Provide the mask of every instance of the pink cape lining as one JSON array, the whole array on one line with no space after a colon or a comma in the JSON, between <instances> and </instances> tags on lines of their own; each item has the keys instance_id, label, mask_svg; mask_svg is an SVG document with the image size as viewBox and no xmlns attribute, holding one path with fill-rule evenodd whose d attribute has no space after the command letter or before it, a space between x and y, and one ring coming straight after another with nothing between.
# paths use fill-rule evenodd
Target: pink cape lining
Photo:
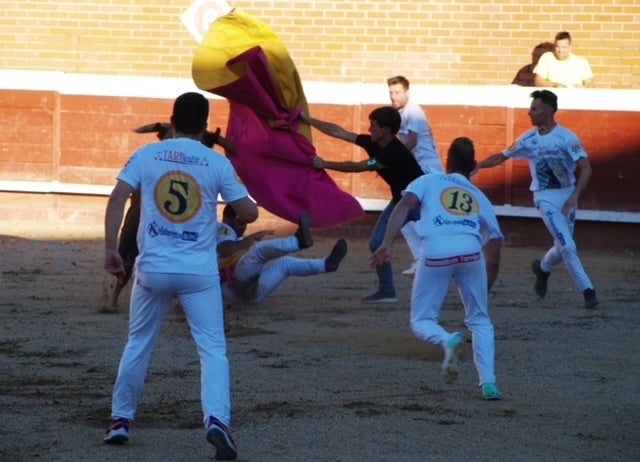
<instances>
[{"instance_id":1,"label":"pink cape lining","mask_svg":"<svg viewBox=\"0 0 640 462\"><path fill-rule=\"evenodd\" d=\"M306 210L311 214L312 227L329 227L341 224L361 216L365 212L354 197L339 189L333 180L325 171L314 169L310 158L317 154L315 148L308 138L299 132L300 123L298 117L301 108L289 109L279 102L280 89L272 77L268 59L260 46L250 49L227 62L227 66L247 66L244 75L230 84L206 90L228 99L230 103L230 112L226 136L235 146L236 154L228 157L253 198L268 211L289 221L297 222L301 212Z\"/></svg>"}]
</instances>

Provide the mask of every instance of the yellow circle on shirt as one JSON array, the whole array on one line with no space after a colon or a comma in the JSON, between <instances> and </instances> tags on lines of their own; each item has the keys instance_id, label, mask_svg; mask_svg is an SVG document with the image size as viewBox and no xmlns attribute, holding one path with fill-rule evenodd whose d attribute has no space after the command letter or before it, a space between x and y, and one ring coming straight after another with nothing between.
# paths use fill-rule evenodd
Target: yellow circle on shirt
<instances>
[{"instance_id":1,"label":"yellow circle on shirt","mask_svg":"<svg viewBox=\"0 0 640 462\"><path fill-rule=\"evenodd\" d=\"M174 223L183 223L188 221L194 217L198 212L202 204L202 195L199 183L192 175L179 171L171 171L162 176L157 183L154 194L156 206L162 215L168 220Z\"/></svg>"},{"instance_id":2,"label":"yellow circle on shirt","mask_svg":"<svg viewBox=\"0 0 640 462\"><path fill-rule=\"evenodd\" d=\"M479 211L478 203L474 195L470 191L457 187L453 187L447 189L442 192L440 198L442 206L450 213L456 215L464 215L477 214Z\"/></svg>"}]
</instances>

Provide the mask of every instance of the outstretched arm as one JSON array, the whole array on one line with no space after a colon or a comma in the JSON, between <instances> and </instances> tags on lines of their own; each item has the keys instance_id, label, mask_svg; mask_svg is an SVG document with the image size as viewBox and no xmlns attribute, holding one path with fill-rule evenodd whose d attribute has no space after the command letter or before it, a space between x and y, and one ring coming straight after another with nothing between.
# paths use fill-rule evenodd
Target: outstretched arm
<instances>
[{"instance_id":1,"label":"outstretched arm","mask_svg":"<svg viewBox=\"0 0 640 462\"><path fill-rule=\"evenodd\" d=\"M489 168L494 167L501 164L507 160L508 158L501 153L496 153L477 163L475 170L476 171L482 168Z\"/></svg>"},{"instance_id":2,"label":"outstretched arm","mask_svg":"<svg viewBox=\"0 0 640 462\"><path fill-rule=\"evenodd\" d=\"M358 134L351 132L344 129L338 125L333 123L313 118L303 112L300 113L300 118L303 122L308 124L327 135L350 142L354 143Z\"/></svg>"},{"instance_id":3,"label":"outstretched arm","mask_svg":"<svg viewBox=\"0 0 640 462\"><path fill-rule=\"evenodd\" d=\"M365 160L356 162L354 161L343 161L341 162L325 160L317 155L312 158L313 166L317 169L326 169L350 173L356 173L371 170L377 170L371 166L376 166L371 160Z\"/></svg>"}]
</instances>

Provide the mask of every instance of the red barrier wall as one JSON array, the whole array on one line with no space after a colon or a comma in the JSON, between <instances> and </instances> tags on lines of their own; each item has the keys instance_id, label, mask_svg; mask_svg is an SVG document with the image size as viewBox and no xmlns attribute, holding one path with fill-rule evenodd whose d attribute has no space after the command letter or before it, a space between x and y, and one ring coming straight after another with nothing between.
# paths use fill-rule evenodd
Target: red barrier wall
<instances>
[{"instance_id":1,"label":"red barrier wall","mask_svg":"<svg viewBox=\"0 0 640 462\"><path fill-rule=\"evenodd\" d=\"M131 128L148 123L168 120L172 102L167 99L66 95L51 91L30 91L0 90L0 126L4 135L0 141L0 180L49 181L94 185L112 185L117 172L136 148L154 139L153 134L141 135L133 132ZM559 110L557 120L580 136L590 157L594 172L589 187L582 197L580 207L585 210L640 211L640 116L640 112L580 110ZM470 106L430 106L425 109L432 123L434 135L443 158L451 140L459 136L467 136L474 140L479 160L502 149L531 126L526 109ZM526 161L510 161L494 169L481 171L473 180L485 190L496 205L531 206L531 195L528 189L530 177ZM331 121L357 132L367 132L368 115L375 105L347 106L312 104L309 109L315 117ZM330 172L340 187L360 198L388 198L388 188L374 173L352 174ZM320 155L335 160L361 159L365 155L358 147L326 136L314 130L314 142ZM227 101L215 99L211 101L210 126L225 128L228 110Z\"/></svg>"},{"instance_id":2,"label":"red barrier wall","mask_svg":"<svg viewBox=\"0 0 640 462\"><path fill-rule=\"evenodd\" d=\"M116 174L136 148L155 139L153 134L140 135L131 130L136 126L159 121L168 121L172 99L70 95L52 91L0 90L0 127L4 136L0 139L0 181L19 181L109 186L114 184ZM581 136L595 172L581 200L580 209L628 212L640 212L640 112L583 110L559 110L557 120ZM443 158L450 141L459 135L473 138L480 159L507 146L515 137L531 127L526 109L478 106L440 106L424 106L432 125L435 138ZM85 197L86 210L80 210L83 197L51 194L32 194L1 191L3 209L15 219L59 220L85 224L89 218L101 223L106 197ZM495 205L532 206L528 187L530 176L526 162L510 161L497 168L482 171L473 179L490 197ZM310 104L310 112L316 117L337 123L354 132L367 132L368 114L376 105L365 104L357 105ZM358 198L389 199L388 187L373 173L352 174L329 172L340 187ZM550 244L544 228L528 219L501 221L513 244ZM342 160L363 159L364 153L358 147L313 131L314 143L319 154L327 159ZM640 247L636 224L626 224L617 228L626 239L609 232L607 240L600 236L600 245L608 248L615 247L616 242L628 248ZM225 100L211 99L210 127L226 128L228 105ZM365 218L339 228L349 234L365 234L376 214L369 214Z\"/></svg>"},{"instance_id":3,"label":"red barrier wall","mask_svg":"<svg viewBox=\"0 0 640 462\"><path fill-rule=\"evenodd\" d=\"M640 112L580 110L558 110L557 120L580 136L589 155L593 170L593 175L587 191L581 197L580 209L638 212L640 208L640 145ZM527 110L498 107L456 106L424 106L431 123L434 135L443 161L450 142L457 137L466 136L474 140L478 159L502 150L531 126ZM479 172L474 180L489 196L495 205L533 206L529 189L530 177L527 161L509 161L499 167ZM315 117L332 121L356 132L367 132L368 114L376 105L354 106L317 105L309 107ZM373 173L354 175L346 173L330 172L340 186L359 197L388 198L388 188ZM314 141L319 154L329 159L343 160L364 158L365 154L357 147L313 131Z\"/></svg>"}]
</instances>

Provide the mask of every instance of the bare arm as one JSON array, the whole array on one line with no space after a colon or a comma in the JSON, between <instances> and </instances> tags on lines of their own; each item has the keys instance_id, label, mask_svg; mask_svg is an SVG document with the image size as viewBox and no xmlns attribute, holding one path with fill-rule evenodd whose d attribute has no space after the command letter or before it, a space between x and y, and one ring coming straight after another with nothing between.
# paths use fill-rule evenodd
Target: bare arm
<instances>
[{"instance_id":1,"label":"bare arm","mask_svg":"<svg viewBox=\"0 0 640 462\"><path fill-rule=\"evenodd\" d=\"M369 160L357 161L359 162L351 161L345 161L341 162L325 160L318 156L314 156L312 160L314 167L318 169L326 169L350 173L354 173L372 170L369 166Z\"/></svg>"},{"instance_id":2,"label":"bare arm","mask_svg":"<svg viewBox=\"0 0 640 462\"><path fill-rule=\"evenodd\" d=\"M403 143L408 150L412 151L417 145L418 143L418 137L416 132L410 131L404 136Z\"/></svg>"},{"instance_id":3,"label":"bare arm","mask_svg":"<svg viewBox=\"0 0 640 462\"><path fill-rule=\"evenodd\" d=\"M244 223L251 223L258 219L258 208L256 204L252 199L248 197L244 197L244 198L228 203L233 209L236 213L237 217Z\"/></svg>"},{"instance_id":4,"label":"bare arm","mask_svg":"<svg viewBox=\"0 0 640 462\"><path fill-rule=\"evenodd\" d=\"M500 257L501 253L502 239L491 239L483 248L483 252L485 257L488 285L488 289L491 289L499 273Z\"/></svg>"},{"instance_id":5,"label":"bare arm","mask_svg":"<svg viewBox=\"0 0 640 462\"><path fill-rule=\"evenodd\" d=\"M477 163L476 167L476 171L482 168L489 168L494 167L501 164L509 159L501 153L497 153L492 155Z\"/></svg>"},{"instance_id":6,"label":"bare arm","mask_svg":"<svg viewBox=\"0 0 640 462\"><path fill-rule=\"evenodd\" d=\"M219 135L216 143L225 149L225 150L228 155L232 156L236 154L235 146L227 139L221 135Z\"/></svg>"},{"instance_id":7,"label":"bare arm","mask_svg":"<svg viewBox=\"0 0 640 462\"><path fill-rule=\"evenodd\" d=\"M327 135L350 142L354 143L358 134L346 130L336 124L313 118L301 111L300 118L303 122L308 124Z\"/></svg>"},{"instance_id":8,"label":"bare arm","mask_svg":"<svg viewBox=\"0 0 640 462\"><path fill-rule=\"evenodd\" d=\"M407 216L411 210L420 204L418 197L414 193L407 192L394 208L387 225L382 243L378 249L374 251L369 260L371 269L378 266L391 261L392 257L392 247L395 238L404 224Z\"/></svg>"},{"instance_id":9,"label":"bare arm","mask_svg":"<svg viewBox=\"0 0 640 462\"><path fill-rule=\"evenodd\" d=\"M588 158L582 156L577 163L578 171L574 191L565 203L563 207L563 213L566 215L577 206L579 196L586 187L590 179L592 173L592 169Z\"/></svg>"},{"instance_id":10,"label":"bare arm","mask_svg":"<svg viewBox=\"0 0 640 462\"><path fill-rule=\"evenodd\" d=\"M130 195L134 192L134 188L126 182L118 180L109 198L105 214L105 258L104 262L105 268L108 272L115 275L121 283L125 273L123 260L117 250L118 240L118 234L123 218L125 205Z\"/></svg>"}]
</instances>

